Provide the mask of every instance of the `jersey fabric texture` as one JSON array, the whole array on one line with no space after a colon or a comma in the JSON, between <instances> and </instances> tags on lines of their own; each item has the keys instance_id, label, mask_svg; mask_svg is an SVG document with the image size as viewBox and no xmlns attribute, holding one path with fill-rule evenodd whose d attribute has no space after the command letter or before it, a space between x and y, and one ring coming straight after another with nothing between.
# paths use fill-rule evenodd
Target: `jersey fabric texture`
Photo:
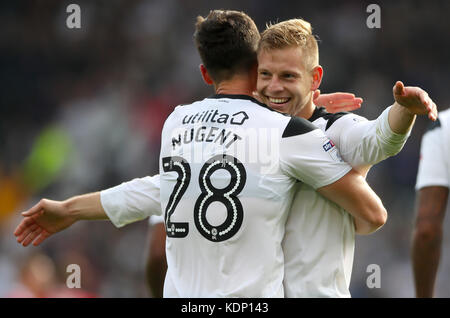
<instances>
[{"instance_id":1,"label":"jersey fabric texture","mask_svg":"<svg viewBox=\"0 0 450 318\"><path fill-rule=\"evenodd\" d=\"M450 187L450 162L449 158L450 154L450 109L440 112L437 121L431 123L422 138L419 165L416 184L416 190L429 186L437 186Z\"/></svg>"},{"instance_id":2,"label":"jersey fabric texture","mask_svg":"<svg viewBox=\"0 0 450 318\"><path fill-rule=\"evenodd\" d=\"M355 228L352 216L339 206L323 197L306 184L298 184L296 193L286 225L286 231L282 246L285 254L285 275L284 284L286 297L350 297L349 287L353 263L355 240ZM340 151L342 158L353 167L358 168L373 165L386 158L399 152L407 140L408 134L404 135L395 134L390 128L388 121L389 106L376 120L369 121L365 118L351 113L327 113L324 108L317 108L309 120L324 131Z\"/></svg>"},{"instance_id":3,"label":"jersey fabric texture","mask_svg":"<svg viewBox=\"0 0 450 318\"><path fill-rule=\"evenodd\" d=\"M305 182L316 188L330 184L344 176L351 168L341 160L332 157L325 151L329 140L321 131L307 121L299 118L286 116L270 109L249 96L239 95L217 95L192 104L177 107L163 125L160 162L161 204L164 212L167 235L166 252L168 267L164 291L164 297L284 297L283 284L284 262L281 244L284 233L284 227L297 180Z\"/></svg>"},{"instance_id":4,"label":"jersey fabric texture","mask_svg":"<svg viewBox=\"0 0 450 318\"><path fill-rule=\"evenodd\" d=\"M349 286L353 261L354 245L354 227L352 217L344 210L317 194L311 186L297 182L295 198L287 224L283 247L285 251L285 266L286 274L284 280L286 297L350 297ZM344 149L343 157L355 167L362 167L374 164L401 150L408 136L395 134L390 129L388 122L388 108L375 120L371 121L356 115L348 113L329 114L322 108L317 108L310 120L326 133L336 145ZM112 222L118 226L133 222L138 215L142 219L152 214L158 215L162 213L160 205L155 200L159 199L159 175L133 180L101 192L102 203ZM329 143L326 148L337 158L340 154ZM169 278L166 282L167 289L173 288L172 282ZM136 203L129 207L131 211L126 211L132 200ZM131 217L128 222L124 221L128 213ZM156 219L164 220L159 215ZM146 189L141 192L140 187Z\"/></svg>"},{"instance_id":5,"label":"jersey fabric texture","mask_svg":"<svg viewBox=\"0 0 450 318\"><path fill-rule=\"evenodd\" d=\"M160 189L160 180L159 175L152 177L148 176L143 178L137 178L114 187L101 191L100 196L102 206L105 212L113 224L119 228L131 223L142 220L152 215L158 217L162 214L161 210Z\"/></svg>"},{"instance_id":6,"label":"jersey fabric texture","mask_svg":"<svg viewBox=\"0 0 450 318\"><path fill-rule=\"evenodd\" d=\"M217 95L194 104L177 107L165 123L162 135L160 175L160 210L152 204L157 201L157 178L147 178L142 181L154 189L139 190L135 180L101 192L102 204L115 225L122 226L152 214L164 214L167 235L166 250L168 266L164 292L164 297L284 297L282 284L284 259L281 246L286 218L293 196L296 179L309 183L314 188L325 186L339 179L351 169L348 165L330 156L323 147L330 142L323 133L306 121L286 116L271 110L250 97L233 95L225 96ZM129 213L127 205L132 205Z\"/></svg>"}]
</instances>

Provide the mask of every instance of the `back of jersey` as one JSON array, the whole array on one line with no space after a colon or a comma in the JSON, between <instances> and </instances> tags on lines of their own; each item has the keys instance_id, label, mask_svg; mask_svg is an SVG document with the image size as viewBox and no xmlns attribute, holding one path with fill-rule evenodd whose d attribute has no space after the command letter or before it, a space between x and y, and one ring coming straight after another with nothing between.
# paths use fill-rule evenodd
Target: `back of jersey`
<instances>
[{"instance_id":1,"label":"back of jersey","mask_svg":"<svg viewBox=\"0 0 450 318\"><path fill-rule=\"evenodd\" d=\"M327 157L321 143L326 143L323 133L300 121L273 111L249 96L239 95L216 95L211 98L176 108L166 121L163 129L160 164L161 186L161 202L164 213L167 234L166 251L168 265L164 297L283 297L283 255L281 246L287 214L293 195L297 165L293 162L302 162L301 171L311 170L319 173L300 173L298 179L306 180L318 186L332 182L350 170L347 166L338 164L339 168L331 171L324 168L328 160L319 160L321 168L315 167L316 161L303 158L303 150L292 150L292 158L282 154L291 150L292 146L304 145L304 152L321 152ZM319 146L312 150L306 145L312 140ZM293 136L301 135L301 144Z\"/></svg>"}]
</instances>

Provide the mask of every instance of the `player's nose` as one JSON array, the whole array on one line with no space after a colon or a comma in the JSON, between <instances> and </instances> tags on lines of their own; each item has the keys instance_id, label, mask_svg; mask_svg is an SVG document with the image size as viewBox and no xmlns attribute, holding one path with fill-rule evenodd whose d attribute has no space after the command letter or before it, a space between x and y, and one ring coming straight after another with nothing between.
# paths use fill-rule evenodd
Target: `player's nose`
<instances>
[{"instance_id":1,"label":"player's nose","mask_svg":"<svg viewBox=\"0 0 450 318\"><path fill-rule=\"evenodd\" d=\"M283 87L278 78L274 76L270 81L267 86L267 92L270 93L277 93L283 91Z\"/></svg>"}]
</instances>

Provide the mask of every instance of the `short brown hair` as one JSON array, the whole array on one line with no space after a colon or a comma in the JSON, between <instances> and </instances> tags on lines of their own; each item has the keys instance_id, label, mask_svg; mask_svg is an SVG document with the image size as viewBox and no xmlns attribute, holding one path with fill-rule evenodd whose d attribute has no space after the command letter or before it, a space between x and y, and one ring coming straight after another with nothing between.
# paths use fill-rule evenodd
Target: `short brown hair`
<instances>
[{"instance_id":1,"label":"short brown hair","mask_svg":"<svg viewBox=\"0 0 450 318\"><path fill-rule=\"evenodd\" d=\"M316 38L312 33L312 28L310 23L302 19L291 19L275 24L268 24L265 31L261 35L261 39L258 48L258 52L261 50L265 50L282 49L288 47L300 47L304 53L305 56L304 65L310 70L319 64L319 57L318 46Z\"/></svg>"},{"instance_id":2,"label":"short brown hair","mask_svg":"<svg viewBox=\"0 0 450 318\"><path fill-rule=\"evenodd\" d=\"M256 52L260 37L259 32L254 22L249 16L242 12L229 10L211 10L206 19L201 16L197 17L196 30L194 34L194 39L202 61L215 83L229 79L236 73L249 71L257 62L257 56Z\"/></svg>"}]
</instances>

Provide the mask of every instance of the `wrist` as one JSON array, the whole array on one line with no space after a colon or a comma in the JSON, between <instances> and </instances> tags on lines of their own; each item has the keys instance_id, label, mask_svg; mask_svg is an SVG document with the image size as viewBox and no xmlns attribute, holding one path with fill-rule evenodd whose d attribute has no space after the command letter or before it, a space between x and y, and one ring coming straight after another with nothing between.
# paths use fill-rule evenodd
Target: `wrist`
<instances>
[{"instance_id":1,"label":"wrist","mask_svg":"<svg viewBox=\"0 0 450 318\"><path fill-rule=\"evenodd\" d=\"M399 112L400 112L404 115L412 117L416 116L416 114L412 112L407 108L409 107L404 106L398 102L396 100L393 105L393 109L394 108Z\"/></svg>"},{"instance_id":2,"label":"wrist","mask_svg":"<svg viewBox=\"0 0 450 318\"><path fill-rule=\"evenodd\" d=\"M396 101L392 106L389 112L388 119L389 125L392 131L397 134L405 134L409 133L414 123L416 118L416 114L412 113L409 109L403 106Z\"/></svg>"},{"instance_id":3,"label":"wrist","mask_svg":"<svg viewBox=\"0 0 450 318\"><path fill-rule=\"evenodd\" d=\"M75 196L63 202L66 211L70 217L74 218L74 221L85 220L99 220L108 219L108 218L101 204L100 192L91 193Z\"/></svg>"},{"instance_id":4,"label":"wrist","mask_svg":"<svg viewBox=\"0 0 450 318\"><path fill-rule=\"evenodd\" d=\"M83 219L79 205L77 196L67 199L62 202L63 211L70 217L74 219L76 221Z\"/></svg>"}]
</instances>

